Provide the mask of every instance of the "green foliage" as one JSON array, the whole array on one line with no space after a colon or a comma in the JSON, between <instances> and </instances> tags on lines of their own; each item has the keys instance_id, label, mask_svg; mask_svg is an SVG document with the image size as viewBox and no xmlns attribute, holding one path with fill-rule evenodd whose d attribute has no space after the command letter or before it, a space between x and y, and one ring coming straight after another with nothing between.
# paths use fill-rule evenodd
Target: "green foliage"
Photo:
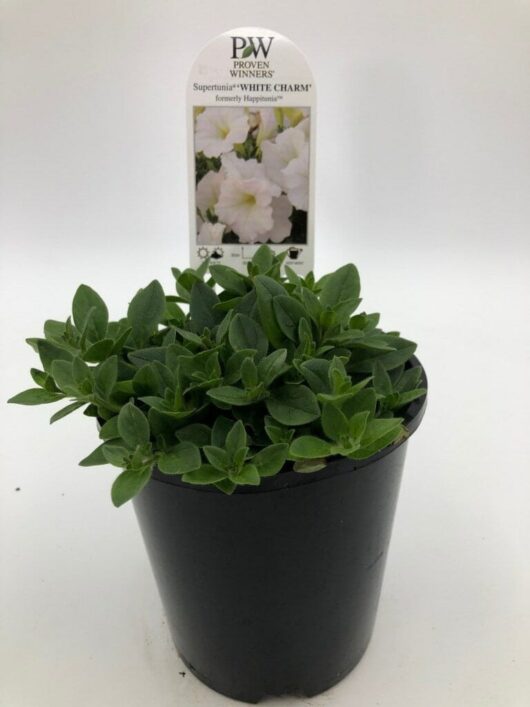
<instances>
[{"instance_id":1,"label":"green foliage","mask_svg":"<svg viewBox=\"0 0 530 707\"><path fill-rule=\"evenodd\" d=\"M50 419L53 423L79 408L99 421L100 445L79 463L85 467L108 463L122 470L112 486L112 500L117 507L130 499L148 483L153 467L195 485L212 484L228 495L241 485L258 485L260 480L292 467L301 473L312 473L324 467L329 457L367 458L406 435L402 414L407 405L427 392L421 386L422 370L408 364L416 345L396 334L379 329L379 314L354 313L360 302L359 275L354 265L346 265L316 281L312 273L302 278L288 266L281 274L285 254L276 256L267 246L261 246L248 266L248 275L242 275L226 265L204 263L199 269L174 270L176 294L165 294L156 279L131 299L126 317L110 322L106 304L93 289L81 284L72 302L72 317L63 322L48 320L44 326L44 338L27 339L41 359L42 369L30 369L35 386L14 396L9 402L35 405L69 399Z\"/></svg>"}]
</instances>

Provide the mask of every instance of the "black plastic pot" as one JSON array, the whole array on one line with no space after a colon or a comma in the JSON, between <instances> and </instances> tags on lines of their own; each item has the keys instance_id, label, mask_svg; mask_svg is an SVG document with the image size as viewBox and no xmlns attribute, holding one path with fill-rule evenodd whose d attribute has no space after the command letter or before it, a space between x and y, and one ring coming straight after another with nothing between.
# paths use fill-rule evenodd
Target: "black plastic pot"
<instances>
[{"instance_id":1,"label":"black plastic pot","mask_svg":"<svg viewBox=\"0 0 530 707\"><path fill-rule=\"evenodd\" d=\"M309 475L288 471L264 480L259 487L241 487L229 497L211 487L195 487L158 472L133 502L177 649L189 669L203 682L220 693L245 702L257 702L266 695L301 694L308 696L320 693L341 680L358 662L367 648L373 629L408 441L403 441L360 463L343 458L331 461L325 469ZM410 404L405 420L411 434L418 426L425 410L425 398Z\"/></svg>"}]
</instances>

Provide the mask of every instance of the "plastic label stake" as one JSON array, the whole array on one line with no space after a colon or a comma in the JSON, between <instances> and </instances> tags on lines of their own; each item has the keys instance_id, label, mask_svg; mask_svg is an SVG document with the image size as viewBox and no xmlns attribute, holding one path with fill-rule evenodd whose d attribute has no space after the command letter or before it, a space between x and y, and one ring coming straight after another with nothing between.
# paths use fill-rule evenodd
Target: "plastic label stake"
<instances>
[{"instance_id":1,"label":"plastic label stake","mask_svg":"<svg viewBox=\"0 0 530 707\"><path fill-rule=\"evenodd\" d=\"M187 93L190 224L190 262L195 268L207 257L246 273L246 265L261 244L266 243L276 252L288 251L286 263L302 276L314 268L314 230L315 90L314 79L304 56L294 43L276 32L257 27L243 27L226 32L213 39L200 53L192 67Z\"/></svg>"}]
</instances>

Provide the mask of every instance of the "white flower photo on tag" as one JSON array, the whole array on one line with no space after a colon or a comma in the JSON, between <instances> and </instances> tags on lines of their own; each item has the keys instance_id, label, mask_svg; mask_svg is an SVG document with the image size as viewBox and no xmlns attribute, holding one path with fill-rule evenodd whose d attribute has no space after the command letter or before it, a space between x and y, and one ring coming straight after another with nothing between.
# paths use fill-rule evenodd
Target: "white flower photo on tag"
<instances>
[{"instance_id":1,"label":"white flower photo on tag","mask_svg":"<svg viewBox=\"0 0 530 707\"><path fill-rule=\"evenodd\" d=\"M290 244L307 242L307 213L309 205L309 140L310 110L306 108L256 108L194 106L195 201L198 219L196 243L201 245L242 244Z\"/></svg>"}]
</instances>

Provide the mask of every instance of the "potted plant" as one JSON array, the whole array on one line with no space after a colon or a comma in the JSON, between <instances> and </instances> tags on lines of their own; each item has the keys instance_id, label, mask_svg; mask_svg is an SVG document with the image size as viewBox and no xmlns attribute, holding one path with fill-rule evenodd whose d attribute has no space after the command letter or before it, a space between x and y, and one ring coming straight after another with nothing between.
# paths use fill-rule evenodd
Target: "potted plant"
<instances>
[{"instance_id":1,"label":"potted plant","mask_svg":"<svg viewBox=\"0 0 530 707\"><path fill-rule=\"evenodd\" d=\"M72 315L64 322L47 320L43 338L27 339L39 355L43 368L30 370L36 386L13 397L10 402L32 405L70 399L51 419L52 423L79 408L98 422L100 445L79 464L87 466L109 463L121 469L111 488L112 501L117 507L132 498L178 651L192 672L217 691L253 703L265 695L321 692L345 676L364 654L373 627L408 437L417 428L425 408L426 378L414 354L415 344L378 326L379 314L358 313L360 286L357 269L351 263L317 280L312 273L303 278L283 263L285 257L262 245L242 275L226 265L204 263L198 270L173 270L177 294L167 295L155 280L131 299L126 317L112 322L101 296L83 284L73 298Z\"/></svg>"}]
</instances>

